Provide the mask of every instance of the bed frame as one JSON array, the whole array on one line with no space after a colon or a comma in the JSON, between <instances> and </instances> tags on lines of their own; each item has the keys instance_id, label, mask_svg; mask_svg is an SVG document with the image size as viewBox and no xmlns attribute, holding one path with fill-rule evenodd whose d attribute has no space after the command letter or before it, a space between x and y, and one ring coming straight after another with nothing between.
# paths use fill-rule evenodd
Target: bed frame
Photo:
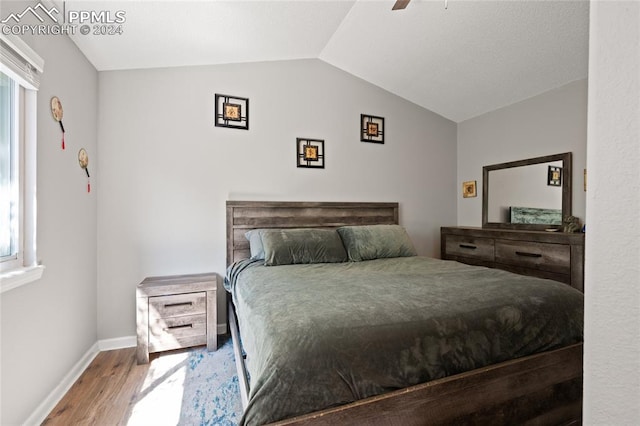
<instances>
[{"instance_id":1,"label":"bed frame","mask_svg":"<svg viewBox=\"0 0 640 426\"><path fill-rule=\"evenodd\" d=\"M357 401L349 404L280 421L278 425L319 425L352 424L385 425L465 424L524 424L539 425L562 424L581 424L582 410L582 372L583 345L580 343L563 348L516 359ZM333 228L347 225L398 224L398 203L227 201L227 264L249 257L249 245L243 234L251 229L312 227L317 228ZM228 296L228 312L243 407L247 406L249 386L233 303Z\"/></svg>"}]
</instances>

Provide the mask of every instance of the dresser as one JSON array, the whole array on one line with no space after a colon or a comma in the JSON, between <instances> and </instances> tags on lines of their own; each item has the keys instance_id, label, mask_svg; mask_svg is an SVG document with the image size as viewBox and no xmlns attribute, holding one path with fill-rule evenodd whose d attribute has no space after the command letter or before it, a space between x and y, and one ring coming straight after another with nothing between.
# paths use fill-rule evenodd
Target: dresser
<instances>
[{"instance_id":1,"label":"dresser","mask_svg":"<svg viewBox=\"0 0 640 426\"><path fill-rule=\"evenodd\" d=\"M520 274L546 278L563 282L583 292L584 284L584 234L540 231L496 229L468 227L441 227L441 259L458 261L464 263L502 269Z\"/></svg>"},{"instance_id":2,"label":"dresser","mask_svg":"<svg viewBox=\"0 0 640 426\"><path fill-rule=\"evenodd\" d=\"M214 273L155 277L145 278L136 288L137 334L137 358L138 364L148 363L150 353L206 344L209 351L217 350L217 332L216 293L220 277Z\"/></svg>"}]
</instances>

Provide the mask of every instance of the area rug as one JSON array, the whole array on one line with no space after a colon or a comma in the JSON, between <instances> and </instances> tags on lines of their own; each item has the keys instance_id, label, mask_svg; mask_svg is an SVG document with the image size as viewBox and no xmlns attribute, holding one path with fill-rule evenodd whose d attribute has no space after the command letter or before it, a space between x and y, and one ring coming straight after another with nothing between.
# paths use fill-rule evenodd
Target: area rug
<instances>
[{"instance_id":1,"label":"area rug","mask_svg":"<svg viewBox=\"0 0 640 426\"><path fill-rule=\"evenodd\" d=\"M167 353L151 360L147 376L126 424L143 426L152 425L237 425L242 413L238 382L231 339L219 336L219 349L214 352L208 352L204 347Z\"/></svg>"}]
</instances>

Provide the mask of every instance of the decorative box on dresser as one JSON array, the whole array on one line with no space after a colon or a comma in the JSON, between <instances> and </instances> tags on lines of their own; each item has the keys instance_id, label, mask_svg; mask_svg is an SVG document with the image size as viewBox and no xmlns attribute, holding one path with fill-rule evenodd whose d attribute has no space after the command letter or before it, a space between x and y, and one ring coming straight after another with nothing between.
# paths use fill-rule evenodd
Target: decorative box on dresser
<instances>
[{"instance_id":1,"label":"decorative box on dresser","mask_svg":"<svg viewBox=\"0 0 640 426\"><path fill-rule=\"evenodd\" d=\"M468 227L441 227L441 259L458 261L464 263L502 269L521 274L551 279L565 283L583 291L584 275L584 234L530 230L495 229Z\"/></svg>"},{"instance_id":2,"label":"decorative box on dresser","mask_svg":"<svg viewBox=\"0 0 640 426\"><path fill-rule=\"evenodd\" d=\"M137 287L137 358L138 364L148 363L150 353L202 345L206 344L209 351L217 350L217 328L216 293L220 276L214 273L168 276L146 278Z\"/></svg>"}]
</instances>

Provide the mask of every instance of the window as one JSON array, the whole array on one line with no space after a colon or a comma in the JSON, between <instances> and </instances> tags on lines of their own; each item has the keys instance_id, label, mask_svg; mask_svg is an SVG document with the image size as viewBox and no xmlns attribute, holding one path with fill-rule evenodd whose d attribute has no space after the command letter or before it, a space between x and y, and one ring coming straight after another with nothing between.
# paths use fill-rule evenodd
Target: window
<instances>
[{"instance_id":1,"label":"window","mask_svg":"<svg viewBox=\"0 0 640 426\"><path fill-rule=\"evenodd\" d=\"M19 161L20 157L19 153L20 147L16 135L16 119L19 107L16 94L18 88L16 82L5 74L0 72L0 270L5 270L14 267L14 263L22 258L19 248L20 222L20 196Z\"/></svg>"},{"instance_id":2,"label":"window","mask_svg":"<svg viewBox=\"0 0 640 426\"><path fill-rule=\"evenodd\" d=\"M43 60L21 40L12 36L0 35L0 290L3 292L41 277L43 267L37 264L35 239L36 223L35 187L36 179L36 101L40 75L43 69Z\"/></svg>"}]
</instances>

